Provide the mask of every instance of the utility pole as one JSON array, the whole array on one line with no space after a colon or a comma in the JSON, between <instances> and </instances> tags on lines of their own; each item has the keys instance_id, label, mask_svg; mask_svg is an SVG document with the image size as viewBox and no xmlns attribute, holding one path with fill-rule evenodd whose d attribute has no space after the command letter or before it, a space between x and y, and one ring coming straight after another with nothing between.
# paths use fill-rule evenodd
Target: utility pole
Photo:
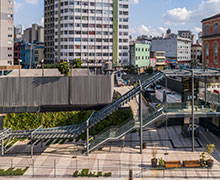
<instances>
[{"instance_id":1,"label":"utility pole","mask_svg":"<svg viewBox=\"0 0 220 180\"><path fill-rule=\"evenodd\" d=\"M165 129L166 133L165 132L165 137L166 151L164 155L168 155L168 151L167 140L167 76L165 76L165 83L166 89L165 96L166 94L166 99L164 103L165 103L165 109L166 113L165 111L166 115L165 113L166 117L165 116L166 119L166 125Z\"/></svg>"},{"instance_id":2,"label":"utility pole","mask_svg":"<svg viewBox=\"0 0 220 180\"><path fill-rule=\"evenodd\" d=\"M194 71L193 70L191 71L192 75L192 151L193 153L195 149L194 148L194 139L195 141L194 135L195 137L194 130Z\"/></svg>"},{"instance_id":3,"label":"utility pole","mask_svg":"<svg viewBox=\"0 0 220 180\"><path fill-rule=\"evenodd\" d=\"M140 128L140 154L142 154L143 150L143 126L142 111L142 85L140 80L139 82L140 89L139 96L139 114Z\"/></svg>"},{"instance_id":4,"label":"utility pole","mask_svg":"<svg viewBox=\"0 0 220 180\"><path fill-rule=\"evenodd\" d=\"M44 77L44 59L41 60L42 68L42 77Z\"/></svg>"},{"instance_id":5,"label":"utility pole","mask_svg":"<svg viewBox=\"0 0 220 180\"><path fill-rule=\"evenodd\" d=\"M19 79L21 76L21 64L22 60L20 59L18 59L19 67Z\"/></svg>"}]
</instances>

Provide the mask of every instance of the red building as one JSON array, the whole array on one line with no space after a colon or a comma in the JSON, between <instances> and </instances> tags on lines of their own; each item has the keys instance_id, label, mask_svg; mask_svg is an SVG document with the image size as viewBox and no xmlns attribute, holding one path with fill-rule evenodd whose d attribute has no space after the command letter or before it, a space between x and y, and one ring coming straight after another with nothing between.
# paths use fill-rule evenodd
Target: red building
<instances>
[{"instance_id":1,"label":"red building","mask_svg":"<svg viewBox=\"0 0 220 180\"><path fill-rule=\"evenodd\" d=\"M18 59L21 59L21 45L23 45L23 42L15 42L14 45L14 65L18 65Z\"/></svg>"},{"instance_id":2,"label":"red building","mask_svg":"<svg viewBox=\"0 0 220 180\"><path fill-rule=\"evenodd\" d=\"M216 15L202 20L202 26L203 32L202 36L203 40L203 48L202 52L203 60L203 66L214 68L220 68L220 13Z\"/></svg>"}]
</instances>

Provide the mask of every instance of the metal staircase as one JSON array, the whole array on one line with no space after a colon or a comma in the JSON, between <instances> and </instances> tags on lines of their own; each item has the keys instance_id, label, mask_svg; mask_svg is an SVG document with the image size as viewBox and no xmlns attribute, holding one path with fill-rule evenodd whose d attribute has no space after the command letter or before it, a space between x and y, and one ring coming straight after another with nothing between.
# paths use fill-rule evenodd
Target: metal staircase
<instances>
[{"instance_id":1,"label":"metal staircase","mask_svg":"<svg viewBox=\"0 0 220 180\"><path fill-rule=\"evenodd\" d=\"M90 152L96 149L109 141L117 140L121 138L134 130L139 128L139 120L136 118L129 120L127 123L120 126L119 127L111 128L105 132L99 135L95 136L95 139L90 143L89 148L89 152ZM165 108L160 108L160 109L155 111L151 114L147 113L143 115L143 127L145 127L153 123L161 118L164 114L164 112Z\"/></svg>"},{"instance_id":2,"label":"metal staircase","mask_svg":"<svg viewBox=\"0 0 220 180\"><path fill-rule=\"evenodd\" d=\"M90 128L94 126L109 115L111 114L125 104L126 104L135 97L139 92L140 94L140 86L137 86L132 89L115 101L110 104L106 106L96 113L93 113L87 121L84 122L78 125L67 126L63 127L51 128L39 128L37 131L33 129L34 130L28 130L10 131L7 135L7 137L18 138L28 138L32 137L34 139L41 139L62 138L75 138L83 133L88 129L86 128ZM145 90L151 85L163 79L164 75L162 72L157 72L149 78L147 78L141 82L143 90ZM116 131L115 137L121 136L121 134L126 133L126 131L120 132ZM2 140L6 139L6 138L3 133L0 133L0 140ZM111 133L113 138L113 130L111 130L112 131ZM87 125L88 120L90 123ZM128 131L130 130L129 128Z\"/></svg>"},{"instance_id":3,"label":"metal staircase","mask_svg":"<svg viewBox=\"0 0 220 180\"><path fill-rule=\"evenodd\" d=\"M110 104L106 106L102 109L96 113L91 117L90 118L88 127L90 128L94 126L109 115L116 111L118 109L125 104L126 104L135 97L137 96L140 91L140 86L136 86L138 87L135 87L126 93L118 99ZM164 78L164 74L161 72L157 72L149 78L146 79L141 82L141 84L144 92L147 88L149 88L152 84L156 84L156 83ZM75 137L81 134L86 131L87 126L86 122L83 122L75 133Z\"/></svg>"}]
</instances>

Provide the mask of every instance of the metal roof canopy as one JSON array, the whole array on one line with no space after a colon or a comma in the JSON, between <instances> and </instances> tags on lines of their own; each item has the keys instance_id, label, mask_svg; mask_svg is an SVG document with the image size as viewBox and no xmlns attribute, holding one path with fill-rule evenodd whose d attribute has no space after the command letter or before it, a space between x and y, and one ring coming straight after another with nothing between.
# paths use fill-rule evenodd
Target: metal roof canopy
<instances>
[{"instance_id":1,"label":"metal roof canopy","mask_svg":"<svg viewBox=\"0 0 220 180\"><path fill-rule=\"evenodd\" d=\"M161 70L162 74L163 72L165 76L170 77L192 77L192 73L189 71L193 71L194 73L194 77L209 77L220 76L220 69L208 68L206 69L184 69L172 70L174 69L170 70Z\"/></svg>"}]
</instances>

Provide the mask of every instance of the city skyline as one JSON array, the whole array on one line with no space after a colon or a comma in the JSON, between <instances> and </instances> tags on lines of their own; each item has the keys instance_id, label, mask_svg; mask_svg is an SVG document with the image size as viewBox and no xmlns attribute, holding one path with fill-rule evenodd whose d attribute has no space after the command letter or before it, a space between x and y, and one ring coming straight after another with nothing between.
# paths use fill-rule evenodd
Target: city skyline
<instances>
[{"instance_id":1,"label":"city skyline","mask_svg":"<svg viewBox=\"0 0 220 180\"><path fill-rule=\"evenodd\" d=\"M201 32L201 20L206 17L214 15L220 12L220 0L206 0L204 1L200 0L196 0L189 2L188 0L178 1L171 0L164 2L164 0L149 1L141 0L130 0L130 34L134 36L144 34L158 36L165 32L167 28L171 28L173 32L175 32L180 29L191 30L195 33ZM37 0L15 0L15 25L22 24L26 28L35 23L39 24L43 24L43 19L44 5L43 1Z\"/></svg>"}]
</instances>

